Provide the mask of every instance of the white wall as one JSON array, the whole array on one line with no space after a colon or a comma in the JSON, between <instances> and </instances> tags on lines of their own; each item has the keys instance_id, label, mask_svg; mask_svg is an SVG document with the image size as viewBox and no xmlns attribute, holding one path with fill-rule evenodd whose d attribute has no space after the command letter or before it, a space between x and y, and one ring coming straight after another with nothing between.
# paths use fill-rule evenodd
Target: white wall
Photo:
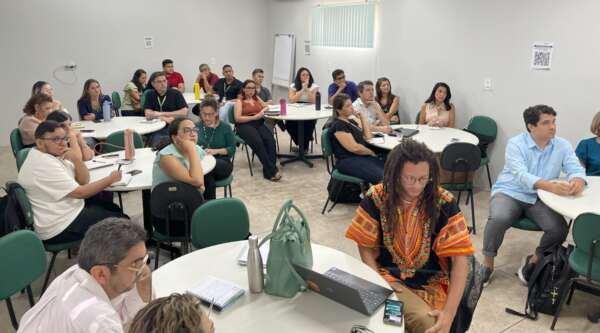
<instances>
[{"instance_id":1,"label":"white wall","mask_svg":"<svg viewBox=\"0 0 600 333\"><path fill-rule=\"evenodd\" d=\"M53 85L56 98L62 101L72 114L77 114L76 101L81 94L83 83L87 78L94 78L100 81L104 93L121 90L137 68L145 69L148 73L161 69L161 62L165 57L175 60L176 70L182 73L186 82L186 88L190 91L200 63L209 63L212 70L220 76L222 64L231 63L239 79L247 79L255 66L267 67L273 54L268 49L267 0L218 0L179 0L175 1L141 0L120 1L116 0L92 1L68 0L28 0L24 1L0 1L0 60L5 69L0 82L0 99L3 103L3 120L0 126L0 145L8 145L10 132L22 115L22 108L28 98L32 84L38 80L48 81ZM75 75L59 68L71 59L78 65ZM144 49L143 36L154 36L155 48Z\"/></svg>"},{"instance_id":2,"label":"white wall","mask_svg":"<svg viewBox=\"0 0 600 333\"><path fill-rule=\"evenodd\" d=\"M445 81L450 85L457 110L457 127L464 127L472 115L487 115L495 119L499 126L498 139L491 149L493 174L498 174L504 163L504 147L508 138L524 130L522 111L529 106L543 103L553 106L558 112L558 135L566 138L576 145L580 139L592 136L588 129L593 115L600 107L596 93L600 86L597 63L600 58L600 45L597 41L600 31L597 15L600 11L600 2L592 0L571 1L549 0L516 0L494 1L468 0L380 0L378 7L378 30L376 50L343 49L314 51L310 56L298 55L298 64L305 64L316 72L318 83L329 82L327 64L345 69L349 78L357 81L385 76L391 79L394 92L401 97L401 113L403 122L413 122L417 111L430 92L434 82ZM309 16L291 15L297 10L310 8L316 1L272 1L270 33L295 32L301 41L308 39ZM551 71L532 71L530 67L532 43L536 41L554 42L555 47ZM484 78L492 78L492 91L483 91Z\"/></svg>"}]
</instances>

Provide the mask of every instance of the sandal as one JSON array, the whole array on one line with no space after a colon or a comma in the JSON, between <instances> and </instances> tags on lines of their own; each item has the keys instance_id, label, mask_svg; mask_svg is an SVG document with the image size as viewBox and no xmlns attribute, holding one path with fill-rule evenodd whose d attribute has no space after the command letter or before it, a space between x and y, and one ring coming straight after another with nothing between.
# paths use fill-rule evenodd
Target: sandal
<instances>
[{"instance_id":1,"label":"sandal","mask_svg":"<svg viewBox=\"0 0 600 333\"><path fill-rule=\"evenodd\" d=\"M282 177L280 173L277 173L276 175L269 179L272 180L270 181L276 182L280 180L281 180Z\"/></svg>"}]
</instances>

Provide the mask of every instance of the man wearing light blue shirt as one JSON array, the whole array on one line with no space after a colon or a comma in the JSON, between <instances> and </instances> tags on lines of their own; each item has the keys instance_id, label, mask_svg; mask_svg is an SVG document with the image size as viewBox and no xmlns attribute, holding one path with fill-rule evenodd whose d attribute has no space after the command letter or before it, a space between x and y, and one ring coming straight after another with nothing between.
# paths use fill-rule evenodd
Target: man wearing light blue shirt
<instances>
[{"instance_id":1,"label":"man wearing light blue shirt","mask_svg":"<svg viewBox=\"0 0 600 333\"><path fill-rule=\"evenodd\" d=\"M544 204L537 196L537 190L542 189L560 195L577 195L583 191L585 171L579 162L570 143L566 140L556 136L556 113L550 106L538 105L526 109L523 114L526 127L528 132L520 134L510 139L506 147L504 167L492 189L490 204L490 215L485 228L483 245L484 263L493 272L494 259L503 240L506 231L512 223L524 215L537 224L544 233L533 255L525 257L517 274L522 282L526 283L540 257L547 251L563 243L568 233L568 227L563 217ZM567 176L568 182L551 182L560 176L562 170ZM483 279L487 285L491 277L491 273Z\"/></svg>"}]
</instances>

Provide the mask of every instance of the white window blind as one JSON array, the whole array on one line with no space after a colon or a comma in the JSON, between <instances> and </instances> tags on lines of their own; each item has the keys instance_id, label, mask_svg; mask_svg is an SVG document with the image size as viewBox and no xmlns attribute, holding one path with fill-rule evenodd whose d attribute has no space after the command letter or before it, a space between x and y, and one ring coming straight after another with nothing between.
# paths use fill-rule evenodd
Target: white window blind
<instances>
[{"instance_id":1,"label":"white window blind","mask_svg":"<svg viewBox=\"0 0 600 333\"><path fill-rule=\"evenodd\" d=\"M312 12L312 27L311 34L312 42L313 46L330 47L371 48L373 47L375 5L372 3L355 3L357 4L339 5L321 5L314 8Z\"/></svg>"}]
</instances>

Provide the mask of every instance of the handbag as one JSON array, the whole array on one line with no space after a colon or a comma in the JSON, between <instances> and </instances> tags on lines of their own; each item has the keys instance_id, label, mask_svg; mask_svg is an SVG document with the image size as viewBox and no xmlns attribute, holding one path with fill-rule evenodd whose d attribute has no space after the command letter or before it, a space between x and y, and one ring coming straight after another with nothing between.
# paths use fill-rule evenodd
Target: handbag
<instances>
[{"instance_id":1,"label":"handbag","mask_svg":"<svg viewBox=\"0 0 600 333\"><path fill-rule=\"evenodd\" d=\"M313 263L311 243L310 242L310 231L308 223L303 213L293 203L291 199L284 203L279 212L275 221L272 232L261 241L259 247L266 242L270 240L269 252L267 260L267 264L264 289L266 293L271 295L291 298L299 291L305 291L307 286L306 283L293 267L292 263L309 268L311 268Z\"/></svg>"}]
</instances>

